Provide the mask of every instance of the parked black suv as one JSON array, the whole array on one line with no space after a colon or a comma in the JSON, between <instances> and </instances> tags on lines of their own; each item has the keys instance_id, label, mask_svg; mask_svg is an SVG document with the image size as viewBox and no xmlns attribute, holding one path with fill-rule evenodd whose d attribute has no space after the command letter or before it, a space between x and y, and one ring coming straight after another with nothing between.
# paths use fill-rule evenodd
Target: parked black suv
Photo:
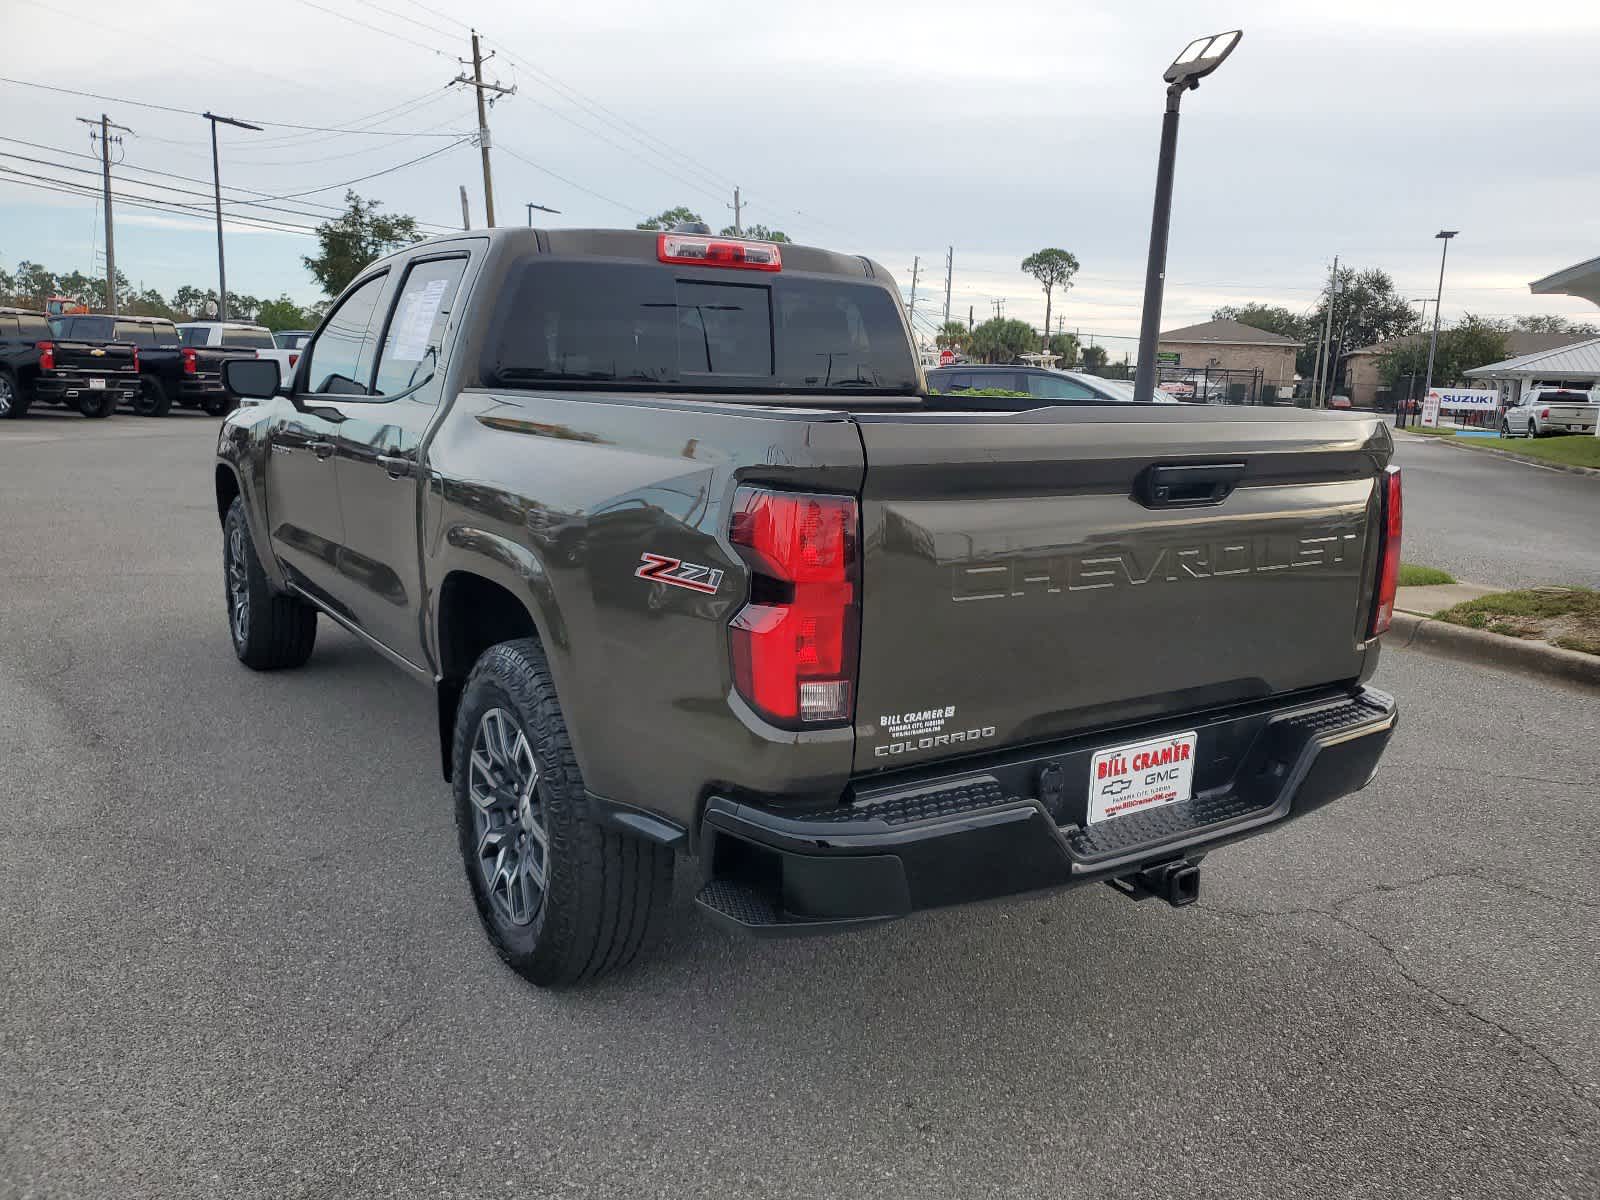
<instances>
[{"instance_id":1,"label":"parked black suv","mask_svg":"<svg viewBox=\"0 0 1600 1200\"><path fill-rule=\"evenodd\" d=\"M186 408L200 407L213 416L225 413L232 402L221 385L220 364L230 357L253 356L253 350L186 346L175 324L165 318L98 315L80 315L56 317L50 322L57 335L104 344L125 343L139 347L139 369L144 388L129 401L140 416L165 416L174 402Z\"/></svg>"},{"instance_id":2,"label":"parked black suv","mask_svg":"<svg viewBox=\"0 0 1600 1200\"><path fill-rule=\"evenodd\" d=\"M0 307L0 418L19 418L26 415L35 399L59 403L90 417L108 417L119 402L131 401L140 393L138 350L127 343L102 345L53 337L49 320L44 312Z\"/></svg>"}]
</instances>

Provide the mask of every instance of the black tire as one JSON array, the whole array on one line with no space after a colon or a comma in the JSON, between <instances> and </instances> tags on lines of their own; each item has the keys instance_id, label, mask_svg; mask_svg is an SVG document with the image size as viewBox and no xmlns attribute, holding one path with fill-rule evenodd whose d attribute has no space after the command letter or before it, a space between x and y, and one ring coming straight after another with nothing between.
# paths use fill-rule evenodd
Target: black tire
<instances>
[{"instance_id":1,"label":"black tire","mask_svg":"<svg viewBox=\"0 0 1600 1200\"><path fill-rule=\"evenodd\" d=\"M1508 420L1502 419L1500 426L1499 437L1503 439L1508 439L1512 437Z\"/></svg>"},{"instance_id":2,"label":"black tire","mask_svg":"<svg viewBox=\"0 0 1600 1200\"><path fill-rule=\"evenodd\" d=\"M570 985L597 977L632 962L658 936L669 903L674 862L672 850L603 828L591 818L581 776L542 648L535 638L494 645L479 658L465 686L455 721L453 786L459 846L475 905L491 944L511 968L538 986ZM494 802L522 785L481 771L472 756L491 721L524 737L528 757L537 767L525 792L533 821L495 823L510 807ZM512 916L508 903L488 877L504 860L497 856L491 869L480 849L504 846L504 852L535 854L537 840L524 841L526 828L542 829L543 884L535 901L526 900L520 923Z\"/></svg>"},{"instance_id":3,"label":"black tire","mask_svg":"<svg viewBox=\"0 0 1600 1200\"><path fill-rule=\"evenodd\" d=\"M209 396L202 401L202 408L205 413L214 417L223 417L232 410L236 403L231 396Z\"/></svg>"},{"instance_id":4,"label":"black tire","mask_svg":"<svg viewBox=\"0 0 1600 1200\"><path fill-rule=\"evenodd\" d=\"M113 390L108 389L103 391L95 391L79 395L78 410L85 418L102 419L111 416L117 406L117 395Z\"/></svg>"},{"instance_id":5,"label":"black tire","mask_svg":"<svg viewBox=\"0 0 1600 1200\"><path fill-rule=\"evenodd\" d=\"M234 498L224 523L224 593L230 636L237 658L248 667L261 671L298 667L305 663L314 649L317 621L316 609L298 598L273 591L260 564L247 523L242 498Z\"/></svg>"},{"instance_id":6,"label":"black tire","mask_svg":"<svg viewBox=\"0 0 1600 1200\"><path fill-rule=\"evenodd\" d=\"M172 407L172 397L164 381L154 376L146 376L143 380L143 386L133 403L134 412L138 415L148 417L165 417Z\"/></svg>"},{"instance_id":7,"label":"black tire","mask_svg":"<svg viewBox=\"0 0 1600 1200\"><path fill-rule=\"evenodd\" d=\"M1536 439L1540 436L1535 417L1529 416L1526 436L1531 439Z\"/></svg>"},{"instance_id":8,"label":"black tire","mask_svg":"<svg viewBox=\"0 0 1600 1200\"><path fill-rule=\"evenodd\" d=\"M31 403L31 397L11 371L0 370L0 419L20 419L26 416Z\"/></svg>"}]
</instances>

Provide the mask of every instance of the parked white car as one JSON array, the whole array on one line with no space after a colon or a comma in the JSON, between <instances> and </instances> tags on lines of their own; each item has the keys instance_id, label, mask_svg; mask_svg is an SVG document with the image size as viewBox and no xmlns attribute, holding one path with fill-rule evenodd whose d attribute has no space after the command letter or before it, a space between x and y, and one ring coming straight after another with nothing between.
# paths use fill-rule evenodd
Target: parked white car
<instances>
[{"instance_id":1,"label":"parked white car","mask_svg":"<svg viewBox=\"0 0 1600 1200\"><path fill-rule=\"evenodd\" d=\"M254 349L258 358L278 361L280 368L280 376L287 382L292 376L301 351L279 348L272 332L264 326L238 322L199 321L182 323L177 326L184 345L200 347L221 347Z\"/></svg>"},{"instance_id":2,"label":"parked white car","mask_svg":"<svg viewBox=\"0 0 1600 1200\"><path fill-rule=\"evenodd\" d=\"M1554 433L1594 433L1600 408L1594 392L1559 388L1538 388L1527 390L1518 403L1507 409L1502 418L1500 433L1502 437L1526 436L1531 438Z\"/></svg>"}]
</instances>

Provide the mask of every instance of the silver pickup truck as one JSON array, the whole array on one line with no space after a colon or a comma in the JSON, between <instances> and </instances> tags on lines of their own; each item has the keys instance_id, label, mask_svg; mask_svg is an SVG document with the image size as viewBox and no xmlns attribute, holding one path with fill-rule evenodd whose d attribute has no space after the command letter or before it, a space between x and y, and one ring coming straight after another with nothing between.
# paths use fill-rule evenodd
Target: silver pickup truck
<instances>
[{"instance_id":1,"label":"silver pickup truck","mask_svg":"<svg viewBox=\"0 0 1600 1200\"><path fill-rule=\"evenodd\" d=\"M1525 392L1519 402L1506 410L1501 421L1501 436L1537 438L1544 435L1572 433L1595 434L1600 402L1593 392L1564 388L1534 388Z\"/></svg>"}]
</instances>

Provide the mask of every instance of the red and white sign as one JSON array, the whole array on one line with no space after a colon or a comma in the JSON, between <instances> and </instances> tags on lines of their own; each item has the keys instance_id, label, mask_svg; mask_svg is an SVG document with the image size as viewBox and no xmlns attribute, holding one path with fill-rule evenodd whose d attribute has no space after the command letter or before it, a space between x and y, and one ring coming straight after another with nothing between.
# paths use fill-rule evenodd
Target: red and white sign
<instances>
[{"instance_id":1,"label":"red and white sign","mask_svg":"<svg viewBox=\"0 0 1600 1200\"><path fill-rule=\"evenodd\" d=\"M944 349L940 351L938 360L941 367L953 365L955 359L955 355L952 349Z\"/></svg>"},{"instance_id":2,"label":"red and white sign","mask_svg":"<svg viewBox=\"0 0 1600 1200\"><path fill-rule=\"evenodd\" d=\"M1438 427L1441 404L1441 398L1438 390L1430 390L1425 397L1423 402L1421 424L1427 427Z\"/></svg>"},{"instance_id":3,"label":"red and white sign","mask_svg":"<svg viewBox=\"0 0 1600 1200\"><path fill-rule=\"evenodd\" d=\"M1145 811L1191 797L1197 734L1192 731L1170 737L1154 739L1101 751L1094 755L1090 769L1087 823L1091 824L1136 812Z\"/></svg>"}]
</instances>

